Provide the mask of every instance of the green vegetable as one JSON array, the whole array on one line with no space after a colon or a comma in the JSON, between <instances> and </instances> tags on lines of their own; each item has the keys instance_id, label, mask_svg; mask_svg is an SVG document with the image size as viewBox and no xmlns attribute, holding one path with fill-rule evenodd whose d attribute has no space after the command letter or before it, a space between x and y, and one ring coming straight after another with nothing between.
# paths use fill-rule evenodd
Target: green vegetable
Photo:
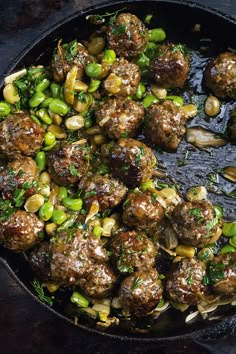
<instances>
[{"instance_id":1,"label":"green vegetable","mask_svg":"<svg viewBox=\"0 0 236 354\"><path fill-rule=\"evenodd\" d=\"M43 92L49 87L50 83L50 82L47 78L43 78L42 81L41 81L36 85L35 90L37 92Z\"/></svg>"},{"instance_id":2,"label":"green vegetable","mask_svg":"<svg viewBox=\"0 0 236 354\"><path fill-rule=\"evenodd\" d=\"M0 103L0 116L3 117L7 116L10 112L11 111L10 106L6 103L2 101Z\"/></svg>"},{"instance_id":3,"label":"green vegetable","mask_svg":"<svg viewBox=\"0 0 236 354\"><path fill-rule=\"evenodd\" d=\"M161 28L157 28L155 29L149 30L149 41L152 42L160 42L164 40L165 40L166 36L166 35L165 31Z\"/></svg>"},{"instance_id":4,"label":"green vegetable","mask_svg":"<svg viewBox=\"0 0 236 354\"><path fill-rule=\"evenodd\" d=\"M64 223L66 221L67 217L66 213L62 210L56 209L54 209L51 217L52 222L53 222L58 225L60 225Z\"/></svg>"},{"instance_id":5,"label":"green vegetable","mask_svg":"<svg viewBox=\"0 0 236 354\"><path fill-rule=\"evenodd\" d=\"M137 60L136 59L136 64L138 65L141 70L143 70L147 68L150 64L150 60L144 53L140 53Z\"/></svg>"},{"instance_id":6,"label":"green vegetable","mask_svg":"<svg viewBox=\"0 0 236 354\"><path fill-rule=\"evenodd\" d=\"M44 221L47 221L52 217L53 213L54 207L52 203L48 201L48 202L45 203L40 207L39 212L39 218Z\"/></svg>"},{"instance_id":7,"label":"green vegetable","mask_svg":"<svg viewBox=\"0 0 236 354\"><path fill-rule=\"evenodd\" d=\"M45 108L42 108L37 111L36 112L36 116L44 123L48 125L52 124L52 120L48 114Z\"/></svg>"},{"instance_id":8,"label":"green vegetable","mask_svg":"<svg viewBox=\"0 0 236 354\"><path fill-rule=\"evenodd\" d=\"M100 238L101 237L103 232L103 228L100 226L99 225L95 225L93 229L93 233L96 237Z\"/></svg>"},{"instance_id":9,"label":"green vegetable","mask_svg":"<svg viewBox=\"0 0 236 354\"><path fill-rule=\"evenodd\" d=\"M51 97L46 98L42 103L41 106L43 108L48 108L49 104L52 102L53 98Z\"/></svg>"},{"instance_id":10,"label":"green vegetable","mask_svg":"<svg viewBox=\"0 0 236 354\"><path fill-rule=\"evenodd\" d=\"M156 57L157 45L153 42L148 42L146 49L144 54L151 60L152 60Z\"/></svg>"},{"instance_id":11,"label":"green vegetable","mask_svg":"<svg viewBox=\"0 0 236 354\"><path fill-rule=\"evenodd\" d=\"M24 197L25 193L25 190L23 189L16 189L15 191L14 189L13 196L13 200L16 208L21 207L25 199Z\"/></svg>"},{"instance_id":12,"label":"green vegetable","mask_svg":"<svg viewBox=\"0 0 236 354\"><path fill-rule=\"evenodd\" d=\"M75 211L80 211L82 207L83 203L82 199L80 198L73 198L67 197L62 200L63 205L70 210Z\"/></svg>"},{"instance_id":13,"label":"green vegetable","mask_svg":"<svg viewBox=\"0 0 236 354\"><path fill-rule=\"evenodd\" d=\"M59 199L62 200L68 196L68 192L66 188L67 187L61 186L59 189Z\"/></svg>"},{"instance_id":14,"label":"green vegetable","mask_svg":"<svg viewBox=\"0 0 236 354\"><path fill-rule=\"evenodd\" d=\"M91 80L88 90L88 92L92 93L96 91L100 86L101 85L101 81L99 80Z\"/></svg>"},{"instance_id":15,"label":"green vegetable","mask_svg":"<svg viewBox=\"0 0 236 354\"><path fill-rule=\"evenodd\" d=\"M156 96L152 95L147 95L143 100L143 107L146 108L147 108L153 104L153 103L157 103L159 101Z\"/></svg>"},{"instance_id":16,"label":"green vegetable","mask_svg":"<svg viewBox=\"0 0 236 354\"><path fill-rule=\"evenodd\" d=\"M222 230L223 235L227 237L231 237L236 236L236 221L234 222L228 222L224 223Z\"/></svg>"},{"instance_id":17,"label":"green vegetable","mask_svg":"<svg viewBox=\"0 0 236 354\"><path fill-rule=\"evenodd\" d=\"M120 35L126 32L126 26L123 24L119 25L115 25L112 30L111 33L113 35Z\"/></svg>"},{"instance_id":18,"label":"green vegetable","mask_svg":"<svg viewBox=\"0 0 236 354\"><path fill-rule=\"evenodd\" d=\"M45 171L46 161L46 157L45 152L41 151L39 151L36 155L35 160L39 170L41 173L44 169Z\"/></svg>"},{"instance_id":19,"label":"green vegetable","mask_svg":"<svg viewBox=\"0 0 236 354\"><path fill-rule=\"evenodd\" d=\"M53 301L54 297L49 296L51 297L45 295L43 287L37 280L32 281L31 283L35 290L38 298L43 302L51 306L53 305Z\"/></svg>"},{"instance_id":20,"label":"green vegetable","mask_svg":"<svg viewBox=\"0 0 236 354\"><path fill-rule=\"evenodd\" d=\"M84 126L85 130L86 129L90 128L93 124L93 122L91 118L89 117L85 117Z\"/></svg>"},{"instance_id":21,"label":"green vegetable","mask_svg":"<svg viewBox=\"0 0 236 354\"><path fill-rule=\"evenodd\" d=\"M56 98L52 100L49 105L49 109L54 113L61 115L66 115L68 113L69 109L68 105L64 102L61 100L57 98Z\"/></svg>"},{"instance_id":22,"label":"green vegetable","mask_svg":"<svg viewBox=\"0 0 236 354\"><path fill-rule=\"evenodd\" d=\"M47 132L44 137L44 143L46 146L50 146L50 145L54 144L56 139L54 134L50 132Z\"/></svg>"},{"instance_id":23,"label":"green vegetable","mask_svg":"<svg viewBox=\"0 0 236 354\"><path fill-rule=\"evenodd\" d=\"M88 307L89 303L89 301L82 295L78 292L76 291L74 291L70 299L71 302L79 306L79 307L83 307L84 308Z\"/></svg>"},{"instance_id":24,"label":"green vegetable","mask_svg":"<svg viewBox=\"0 0 236 354\"><path fill-rule=\"evenodd\" d=\"M145 85L141 82L140 82L137 88L136 94L135 94L138 99L142 99L146 91Z\"/></svg>"},{"instance_id":25,"label":"green vegetable","mask_svg":"<svg viewBox=\"0 0 236 354\"><path fill-rule=\"evenodd\" d=\"M144 191L150 189L155 189L155 186L153 181L151 180L149 180L141 184L140 188Z\"/></svg>"},{"instance_id":26,"label":"green vegetable","mask_svg":"<svg viewBox=\"0 0 236 354\"><path fill-rule=\"evenodd\" d=\"M56 83L52 83L50 87L51 92L52 96L53 99L58 98L60 97L61 87L60 85Z\"/></svg>"},{"instance_id":27,"label":"green vegetable","mask_svg":"<svg viewBox=\"0 0 236 354\"><path fill-rule=\"evenodd\" d=\"M236 248L236 235L232 237L231 237L229 241L229 244L234 247Z\"/></svg>"},{"instance_id":28,"label":"green vegetable","mask_svg":"<svg viewBox=\"0 0 236 354\"><path fill-rule=\"evenodd\" d=\"M166 99L172 100L175 105L178 106L182 106L184 102L182 97L173 95L168 95L170 96L166 96Z\"/></svg>"},{"instance_id":29,"label":"green vegetable","mask_svg":"<svg viewBox=\"0 0 236 354\"><path fill-rule=\"evenodd\" d=\"M15 210L13 206L12 205L10 200L6 200L0 199L0 221L3 222L7 220L14 212Z\"/></svg>"},{"instance_id":30,"label":"green vegetable","mask_svg":"<svg viewBox=\"0 0 236 354\"><path fill-rule=\"evenodd\" d=\"M102 72L102 65L97 63L90 63L86 66L85 71L85 72L88 77L98 79Z\"/></svg>"},{"instance_id":31,"label":"green vegetable","mask_svg":"<svg viewBox=\"0 0 236 354\"><path fill-rule=\"evenodd\" d=\"M227 244L221 248L219 252L219 254L227 253L232 252L236 252L236 248L229 244Z\"/></svg>"},{"instance_id":32,"label":"green vegetable","mask_svg":"<svg viewBox=\"0 0 236 354\"><path fill-rule=\"evenodd\" d=\"M141 285L143 283L143 279L139 278L141 277L136 277L136 278L133 284L131 289L134 290L138 288L140 284Z\"/></svg>"},{"instance_id":33,"label":"green vegetable","mask_svg":"<svg viewBox=\"0 0 236 354\"><path fill-rule=\"evenodd\" d=\"M145 19L144 20L145 25L146 24L150 24L151 18L152 20L153 15L146 15Z\"/></svg>"},{"instance_id":34,"label":"green vegetable","mask_svg":"<svg viewBox=\"0 0 236 354\"><path fill-rule=\"evenodd\" d=\"M29 106L32 108L34 108L38 106L45 100L46 96L41 92L36 92L29 100Z\"/></svg>"},{"instance_id":35,"label":"green vegetable","mask_svg":"<svg viewBox=\"0 0 236 354\"><path fill-rule=\"evenodd\" d=\"M106 50L105 49L104 55L102 61L103 62L107 64L111 64L109 65L113 64L113 63L116 59L116 54L114 50L110 49Z\"/></svg>"}]
</instances>

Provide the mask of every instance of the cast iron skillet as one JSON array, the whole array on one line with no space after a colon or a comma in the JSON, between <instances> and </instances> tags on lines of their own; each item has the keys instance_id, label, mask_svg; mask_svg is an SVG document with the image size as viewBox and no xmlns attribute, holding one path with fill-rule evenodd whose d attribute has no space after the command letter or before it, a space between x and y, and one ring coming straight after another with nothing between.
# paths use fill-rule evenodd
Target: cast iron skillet
<instances>
[{"instance_id":1,"label":"cast iron skillet","mask_svg":"<svg viewBox=\"0 0 236 354\"><path fill-rule=\"evenodd\" d=\"M89 14L102 14L106 12L112 12L125 7L125 11L133 13L143 20L145 14L154 13L156 20L156 26L165 28L169 40L176 42L186 43L190 48L199 47L199 34L190 31L197 22L202 25L201 38L209 38L213 40L209 53L209 58L229 47L233 47L236 42L236 21L214 10L183 1L118 1L117 2L100 4L92 8L76 13L42 34L19 55L1 79L3 83L4 76L11 72L33 64L47 64L58 39L62 37L65 42L76 38L85 39L96 29L84 18ZM223 317L212 322L200 320L188 325L184 322L185 314L175 310L168 310L155 321L149 323L147 328L145 322L123 321L119 327L112 327L105 330L98 329L93 321L87 318L80 318L78 327L93 333L102 333L107 336L124 340L149 341L162 342L177 339L195 339L206 336L211 338L231 332L236 326L236 318L233 307L224 308ZM176 164L177 159L182 159L186 148L186 143L182 142L177 154L163 154L158 157L160 161L171 173L175 180L183 186L183 193L185 188L195 184L203 183L206 174L219 167L227 161L229 165L236 161L235 147L230 144L223 148L212 150L210 154L205 151L193 150L187 165L177 169ZM0 261L15 279L35 300L39 302L32 289L31 283L33 276L23 256L11 252L0 247ZM225 130L232 107L236 106L235 102L228 101L223 105L222 113L215 122L205 122L206 126L216 131ZM236 213L234 200L217 193L211 193L210 198L213 202L224 206L227 211L226 215L229 219L234 217ZM55 307L51 308L40 302L44 307L69 323L73 323L73 319L69 315L70 308L65 308L64 299L62 295L56 302ZM201 95L202 85L202 77L199 73L201 68L205 63L201 62L200 58L196 58L196 68L190 79L194 84L197 91ZM232 184L222 180L226 192L232 189ZM197 124L197 120L192 122L192 125Z\"/></svg>"}]
</instances>

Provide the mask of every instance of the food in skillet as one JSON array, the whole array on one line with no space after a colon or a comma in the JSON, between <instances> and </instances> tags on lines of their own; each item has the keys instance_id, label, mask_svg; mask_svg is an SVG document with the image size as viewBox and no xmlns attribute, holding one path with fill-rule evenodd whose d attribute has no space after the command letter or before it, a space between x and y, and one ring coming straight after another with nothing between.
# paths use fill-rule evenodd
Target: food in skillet
<instances>
[{"instance_id":1,"label":"food in skillet","mask_svg":"<svg viewBox=\"0 0 236 354\"><path fill-rule=\"evenodd\" d=\"M164 311L173 307L179 310L196 308L203 318L213 304L232 303L235 295L236 225L234 221L225 221L222 208L209 201L205 186L189 186L189 191L185 194L171 176L172 171L161 167L161 155L169 153L173 156L185 138L192 149L223 146L228 143L227 139L202 127L188 127L189 122L197 115L200 107L210 118L218 115L220 108L219 98L235 98L235 54L230 52L221 54L204 67L204 80L212 93L201 107L194 104L186 93L191 69L191 52L185 44L168 42L163 28L150 29L132 13L115 13L106 25L99 28L90 37L65 43L59 40L48 66L32 66L6 78L0 109L0 155L2 163L0 174L0 241L2 246L19 253L23 252L36 278L32 283L40 299L52 305L54 299L55 306L64 299L70 304L70 316L87 315L95 319L100 326L107 327L122 320L139 317L156 318ZM235 167L229 165L222 172L226 179L235 182ZM229 138L233 140L234 117L232 112ZM185 165L188 155L178 165ZM194 91L190 84L189 91Z\"/></svg>"}]
</instances>

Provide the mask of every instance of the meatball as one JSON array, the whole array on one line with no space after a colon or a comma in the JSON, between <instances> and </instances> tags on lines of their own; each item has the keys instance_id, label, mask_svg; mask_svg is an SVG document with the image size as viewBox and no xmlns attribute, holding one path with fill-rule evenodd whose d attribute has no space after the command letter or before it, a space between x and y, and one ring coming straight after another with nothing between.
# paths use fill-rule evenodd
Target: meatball
<instances>
[{"instance_id":1,"label":"meatball","mask_svg":"<svg viewBox=\"0 0 236 354\"><path fill-rule=\"evenodd\" d=\"M235 295L236 291L236 252L232 253L226 253L215 257L211 263L209 267L209 277L213 284L212 286L214 291L219 294L227 296Z\"/></svg>"},{"instance_id":2,"label":"meatball","mask_svg":"<svg viewBox=\"0 0 236 354\"><path fill-rule=\"evenodd\" d=\"M33 213L29 213L23 210L17 210L4 221L0 221L0 243L5 247L13 251L17 252L21 252L25 251L30 248L36 244L40 241L40 234L43 230L45 224Z\"/></svg>"},{"instance_id":3,"label":"meatball","mask_svg":"<svg viewBox=\"0 0 236 354\"><path fill-rule=\"evenodd\" d=\"M119 295L123 312L126 314L131 314L139 316L145 316L149 312L154 309L161 299L163 291L161 282L159 279L159 275L156 269L151 269L143 271L142 270L135 272L123 280L121 284L120 289Z\"/></svg>"},{"instance_id":4,"label":"meatball","mask_svg":"<svg viewBox=\"0 0 236 354\"><path fill-rule=\"evenodd\" d=\"M92 271L90 272L86 278L83 278L79 279L78 284L85 294L93 298L101 298L105 296L109 295L113 288L117 278L110 266L105 264L100 264L94 266Z\"/></svg>"},{"instance_id":5,"label":"meatball","mask_svg":"<svg viewBox=\"0 0 236 354\"><path fill-rule=\"evenodd\" d=\"M108 261L108 257L105 250L102 246L101 240L99 239L89 232L73 228L59 232L54 240L51 241L51 271L52 279L64 285L78 284L79 279L87 276L94 270L94 266L109 262Z\"/></svg>"},{"instance_id":6,"label":"meatball","mask_svg":"<svg viewBox=\"0 0 236 354\"><path fill-rule=\"evenodd\" d=\"M164 216L164 209L162 205L158 202L158 197L154 191L145 190L147 191L140 191L130 192L126 200L123 205L123 209L122 220L127 226L134 227L141 230L152 230L158 227Z\"/></svg>"},{"instance_id":7,"label":"meatball","mask_svg":"<svg viewBox=\"0 0 236 354\"><path fill-rule=\"evenodd\" d=\"M30 196L36 192L39 173L37 165L33 159L29 157L25 157L18 160L15 160L9 163L4 171L0 173L0 190L2 194L3 199L12 199L17 196L17 192L21 190L21 198L22 202Z\"/></svg>"},{"instance_id":8,"label":"meatball","mask_svg":"<svg viewBox=\"0 0 236 354\"><path fill-rule=\"evenodd\" d=\"M182 45L170 43L171 44L164 44L159 46L156 58L151 62L150 67L151 72L154 79L159 85L165 88L183 87L185 83L188 78L189 70L189 58L186 52L186 48Z\"/></svg>"},{"instance_id":9,"label":"meatball","mask_svg":"<svg viewBox=\"0 0 236 354\"><path fill-rule=\"evenodd\" d=\"M44 282L50 280L51 275L50 266L50 246L49 242L43 241L45 242L42 242L32 250L29 256L29 262L30 266L37 278Z\"/></svg>"},{"instance_id":10,"label":"meatball","mask_svg":"<svg viewBox=\"0 0 236 354\"><path fill-rule=\"evenodd\" d=\"M44 138L44 130L41 126L34 122L28 113L16 113L7 116L0 124L0 153L11 159L12 158L16 158L22 154L28 156L34 156L40 149L42 145Z\"/></svg>"},{"instance_id":11,"label":"meatball","mask_svg":"<svg viewBox=\"0 0 236 354\"><path fill-rule=\"evenodd\" d=\"M122 58L117 58L111 67L111 73L105 81L104 80L104 85L105 89L109 92L111 91L111 83L114 87L114 79L111 80L111 74L115 75L117 77L116 84L116 88L113 87L112 92L114 94L117 96L126 97L135 94L141 78L141 72L138 66L134 63L129 63L126 59Z\"/></svg>"},{"instance_id":12,"label":"meatball","mask_svg":"<svg viewBox=\"0 0 236 354\"><path fill-rule=\"evenodd\" d=\"M116 18L114 22L108 26L107 33L107 38L109 47L113 49L117 54L117 55L122 56L128 59L135 57L140 53L142 53L145 49L149 39L148 32L146 28L142 22L135 15L128 13L120 13Z\"/></svg>"},{"instance_id":13,"label":"meatball","mask_svg":"<svg viewBox=\"0 0 236 354\"><path fill-rule=\"evenodd\" d=\"M201 201L184 202L177 205L173 211L171 219L172 221L172 225L179 239L183 244L190 245L196 247L203 247L211 242L212 236L216 233L218 226L218 221L216 217L214 207L209 201L203 200Z\"/></svg>"},{"instance_id":14,"label":"meatball","mask_svg":"<svg viewBox=\"0 0 236 354\"><path fill-rule=\"evenodd\" d=\"M192 258L185 258L180 261L172 264L171 269L169 273L166 277L165 288L165 292L168 298L172 301L182 304L197 304L201 295L204 293L204 287L202 283L204 277L206 273L206 267L204 263L196 259Z\"/></svg>"},{"instance_id":15,"label":"meatball","mask_svg":"<svg viewBox=\"0 0 236 354\"><path fill-rule=\"evenodd\" d=\"M97 123L111 139L118 139L122 137L129 137L134 136L138 126L139 126L143 119L144 115L144 109L140 103L131 100L126 98L113 98L101 103L95 111L95 114Z\"/></svg>"},{"instance_id":16,"label":"meatball","mask_svg":"<svg viewBox=\"0 0 236 354\"><path fill-rule=\"evenodd\" d=\"M204 75L205 81L207 86L213 91L216 96L223 98L231 98L236 99L236 53L226 52L220 54L213 60L207 65Z\"/></svg>"},{"instance_id":17,"label":"meatball","mask_svg":"<svg viewBox=\"0 0 236 354\"><path fill-rule=\"evenodd\" d=\"M147 139L148 139L154 144L156 144L169 151L175 150L177 149L182 137L185 133L186 129L185 124L188 118L187 114L176 106L171 100L167 100L160 103L153 103L150 107L146 109L145 123L144 133Z\"/></svg>"},{"instance_id":18,"label":"meatball","mask_svg":"<svg viewBox=\"0 0 236 354\"><path fill-rule=\"evenodd\" d=\"M49 170L49 172L54 182L60 185L68 185L78 183L82 176L86 174L88 170L89 166L87 157L89 153L87 147L83 145L60 143L62 144L58 145L53 149L48 152L47 157L47 163Z\"/></svg>"},{"instance_id":19,"label":"meatball","mask_svg":"<svg viewBox=\"0 0 236 354\"><path fill-rule=\"evenodd\" d=\"M82 80L84 74L84 70L88 63L91 62L91 58L87 50L81 43L77 43L75 42L68 43L61 46L58 42L58 48L55 52L53 58L51 62L51 67L54 80L58 82L65 80L67 74L72 68L74 66L78 67L77 80Z\"/></svg>"},{"instance_id":20,"label":"meatball","mask_svg":"<svg viewBox=\"0 0 236 354\"><path fill-rule=\"evenodd\" d=\"M115 176L121 179L127 186L132 187L137 187L142 183L150 179L154 171L154 167L156 163L156 158L151 149L147 147L144 143L130 138L122 139L112 145L110 152L110 161L112 172Z\"/></svg>"},{"instance_id":21,"label":"meatball","mask_svg":"<svg viewBox=\"0 0 236 354\"><path fill-rule=\"evenodd\" d=\"M85 177L81 180L79 185L79 189L83 190L84 194L84 200L86 208L89 209L91 205L95 200L98 201L100 207L100 211L104 211L110 208L112 209L117 205L121 203L124 198L126 194L128 189L122 182L115 178L111 176L107 175L93 175L89 177Z\"/></svg>"},{"instance_id":22,"label":"meatball","mask_svg":"<svg viewBox=\"0 0 236 354\"><path fill-rule=\"evenodd\" d=\"M110 244L110 249L112 256L112 258L115 262L116 269L121 273L131 273L137 270L143 270L153 268L155 264L156 248L153 243L143 232L133 231L121 231L112 237Z\"/></svg>"}]
</instances>

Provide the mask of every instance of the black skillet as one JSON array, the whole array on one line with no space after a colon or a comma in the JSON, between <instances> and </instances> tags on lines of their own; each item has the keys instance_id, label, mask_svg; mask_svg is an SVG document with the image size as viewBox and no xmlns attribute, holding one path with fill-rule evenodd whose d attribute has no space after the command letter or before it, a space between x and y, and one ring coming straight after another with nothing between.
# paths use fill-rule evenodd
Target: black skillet
<instances>
[{"instance_id":1,"label":"black skillet","mask_svg":"<svg viewBox=\"0 0 236 354\"><path fill-rule=\"evenodd\" d=\"M4 76L23 67L33 64L48 64L50 58L57 39L62 38L65 42L74 38L85 39L96 29L85 19L88 14L102 14L124 8L128 12L134 13L142 19L147 14L154 14L153 27L162 27L167 31L167 36L170 41L184 43L194 49L205 46L206 55L208 59L225 49L235 47L236 41L236 21L212 9L183 1L118 1L111 4L107 3L97 5L89 9L77 13L64 20L38 37L34 44L30 44L15 60ZM150 322L140 321L121 321L121 326L100 330L93 321L87 318L80 318L78 329L83 329L93 333L102 333L110 337L128 340L155 342L164 342L176 339L195 339L207 337L211 338L232 332L236 325L236 316L233 307L224 307L221 319L210 321L197 320L189 324L184 323L185 314L175 310L167 310L159 319ZM176 154L157 153L160 163L182 187L182 193L190 185L206 183L207 174L224 166L226 161L229 166L236 163L235 146L230 144L220 149L211 149L207 151L200 151L192 148L183 141ZM34 295L31 283L33 276L23 256L0 248L0 261L14 277L18 283L38 301L37 297ZM232 108L236 106L234 102L228 101L223 104L221 113L216 120L204 120L201 116L196 118L189 124L205 126L217 132L221 132L226 130ZM227 197L226 193L232 191L233 185L220 177L220 184L224 189L225 194L220 190L210 194L210 199L215 203L223 205L226 211L226 218L234 219L236 210L234 199ZM57 296L55 305L52 309L40 302L44 307L69 323L73 323L73 319L67 306L65 300L67 294ZM207 62L195 55L194 68L190 76L191 84L200 96L203 92L201 70ZM180 167L179 162L185 157L186 149L190 149L190 156L186 164ZM201 33L192 31L194 24L201 24ZM185 96L187 101L189 93L187 89Z\"/></svg>"}]
</instances>

